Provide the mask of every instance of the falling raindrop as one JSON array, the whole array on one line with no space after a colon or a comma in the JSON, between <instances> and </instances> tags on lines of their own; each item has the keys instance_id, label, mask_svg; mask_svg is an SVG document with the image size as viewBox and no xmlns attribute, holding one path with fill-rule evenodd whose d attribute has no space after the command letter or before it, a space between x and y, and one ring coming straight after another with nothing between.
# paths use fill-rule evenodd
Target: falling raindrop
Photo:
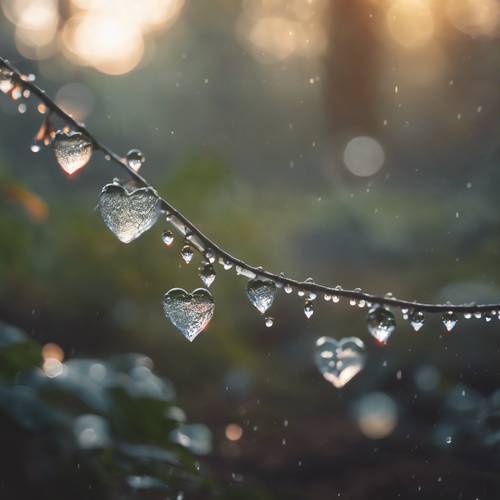
<instances>
[{"instance_id":1,"label":"falling raindrop","mask_svg":"<svg viewBox=\"0 0 500 500\"><path fill-rule=\"evenodd\" d=\"M142 165L145 161L145 157L143 153L138 149L131 149L126 156L126 161L129 167L136 172L139 171Z\"/></svg>"},{"instance_id":2,"label":"falling raindrop","mask_svg":"<svg viewBox=\"0 0 500 500\"><path fill-rule=\"evenodd\" d=\"M193 257L194 253L193 248L189 245L184 245L182 249L181 250L181 256L185 263L188 264L190 263Z\"/></svg>"},{"instance_id":3,"label":"falling raindrop","mask_svg":"<svg viewBox=\"0 0 500 500\"><path fill-rule=\"evenodd\" d=\"M160 208L158 195L154 189L149 187L140 188L130 192L126 191L122 186L115 184L107 184L103 188L99 198L99 207L103 220L109 229L116 235L118 239L124 243L129 243L137 238L155 224L160 214Z\"/></svg>"},{"instance_id":4,"label":"falling raindrop","mask_svg":"<svg viewBox=\"0 0 500 500\"><path fill-rule=\"evenodd\" d=\"M266 281L259 279L253 279L248 282L247 291L247 295L251 303L263 314L270 308L275 298L277 291L275 283L271 281Z\"/></svg>"},{"instance_id":5,"label":"falling raindrop","mask_svg":"<svg viewBox=\"0 0 500 500\"><path fill-rule=\"evenodd\" d=\"M89 161L92 155L93 149L93 144L87 137L80 132L67 132L58 131L53 141L52 146L58 163L67 174L71 175L86 165Z\"/></svg>"},{"instance_id":6,"label":"falling raindrop","mask_svg":"<svg viewBox=\"0 0 500 500\"><path fill-rule=\"evenodd\" d=\"M361 339L354 337L345 338L338 341L335 339L327 337L321 337L316 342L315 362L323 377L337 388L343 387L356 375L364 368L366 357L365 346Z\"/></svg>"},{"instance_id":7,"label":"falling raindrop","mask_svg":"<svg viewBox=\"0 0 500 500\"><path fill-rule=\"evenodd\" d=\"M265 326L269 328L271 328L274 324L274 318L268 316L268 317L265 318Z\"/></svg>"},{"instance_id":8,"label":"falling raindrop","mask_svg":"<svg viewBox=\"0 0 500 500\"><path fill-rule=\"evenodd\" d=\"M419 331L422 327L424 325L425 319L423 312L415 310L410 313L409 320L411 325L415 331Z\"/></svg>"},{"instance_id":9,"label":"falling raindrop","mask_svg":"<svg viewBox=\"0 0 500 500\"><path fill-rule=\"evenodd\" d=\"M205 263L202 267L199 268L199 276L202 281L206 287L210 287L211 285L214 281L216 277L216 274L213 265L209 263Z\"/></svg>"},{"instance_id":10,"label":"falling raindrop","mask_svg":"<svg viewBox=\"0 0 500 500\"><path fill-rule=\"evenodd\" d=\"M213 298L209 291L201 288L189 293L182 289L178 288L170 289L164 296L163 301L164 312L166 316L183 334L189 341L193 341L200 332L204 330L212 318L215 306Z\"/></svg>"},{"instance_id":11,"label":"falling raindrop","mask_svg":"<svg viewBox=\"0 0 500 500\"><path fill-rule=\"evenodd\" d=\"M381 306L376 306L369 311L367 319L369 333L382 344L386 344L396 327L396 323L394 315L387 309Z\"/></svg>"},{"instance_id":12,"label":"falling raindrop","mask_svg":"<svg viewBox=\"0 0 500 500\"><path fill-rule=\"evenodd\" d=\"M450 332L455 326L457 322L457 318L454 312L452 311L446 311L442 316L442 321L447 331Z\"/></svg>"},{"instance_id":13,"label":"falling raindrop","mask_svg":"<svg viewBox=\"0 0 500 500\"><path fill-rule=\"evenodd\" d=\"M174 241L174 235L172 231L168 230L164 230L162 234L162 240L164 244L168 247L172 245Z\"/></svg>"},{"instance_id":14,"label":"falling raindrop","mask_svg":"<svg viewBox=\"0 0 500 500\"><path fill-rule=\"evenodd\" d=\"M304 313L307 319L309 319L314 313L314 307L311 301L306 301L304 307Z\"/></svg>"}]
</instances>

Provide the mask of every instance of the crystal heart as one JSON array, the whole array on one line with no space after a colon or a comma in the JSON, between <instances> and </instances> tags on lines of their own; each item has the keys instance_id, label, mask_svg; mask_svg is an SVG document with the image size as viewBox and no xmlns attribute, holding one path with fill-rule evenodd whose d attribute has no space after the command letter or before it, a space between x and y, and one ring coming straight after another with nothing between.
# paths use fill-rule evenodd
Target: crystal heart
<instances>
[{"instance_id":1,"label":"crystal heart","mask_svg":"<svg viewBox=\"0 0 500 500\"><path fill-rule=\"evenodd\" d=\"M352 337L344 338L339 341L335 339L327 337L320 337L316 343L316 349L315 360L318 368L326 380L333 384L336 388L340 388L344 386L357 374L364 368L366 357L365 347L363 342L360 338Z\"/></svg>"},{"instance_id":2,"label":"crystal heart","mask_svg":"<svg viewBox=\"0 0 500 500\"><path fill-rule=\"evenodd\" d=\"M124 243L129 243L137 238L155 224L161 212L160 207L160 201L156 192L153 188L149 187L140 188L130 192L126 191L123 187L117 184L109 184L104 186L99 199L99 208L104 222L111 231L116 235L118 239Z\"/></svg>"},{"instance_id":3,"label":"crystal heart","mask_svg":"<svg viewBox=\"0 0 500 500\"><path fill-rule=\"evenodd\" d=\"M263 314L271 307L277 292L276 286L273 281L266 281L258 279L254 279L248 282L247 291L247 295L251 303Z\"/></svg>"},{"instance_id":4,"label":"crystal heart","mask_svg":"<svg viewBox=\"0 0 500 500\"><path fill-rule=\"evenodd\" d=\"M86 165L89 161L93 152L93 144L86 136L79 132L74 131L67 133L58 131L53 141L52 145L57 162L66 173L71 175Z\"/></svg>"},{"instance_id":5,"label":"crystal heart","mask_svg":"<svg viewBox=\"0 0 500 500\"><path fill-rule=\"evenodd\" d=\"M163 301L163 306L166 317L179 329L188 340L192 342L200 332L204 330L212 318L215 306L213 298L209 291L201 288L197 289L191 293L179 288L170 289L164 296Z\"/></svg>"}]
</instances>

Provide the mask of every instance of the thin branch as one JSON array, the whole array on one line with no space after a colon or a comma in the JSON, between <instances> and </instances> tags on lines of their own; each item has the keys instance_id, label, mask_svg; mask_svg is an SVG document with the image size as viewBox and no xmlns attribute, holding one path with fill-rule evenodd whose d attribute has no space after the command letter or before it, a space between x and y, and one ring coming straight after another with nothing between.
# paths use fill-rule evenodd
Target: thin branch
<instances>
[{"instance_id":1,"label":"thin branch","mask_svg":"<svg viewBox=\"0 0 500 500\"><path fill-rule=\"evenodd\" d=\"M250 279L255 278L274 281L278 287L287 288L291 287L297 291L303 291L306 295L312 293L317 295L322 294L332 297L344 297L358 302L363 301L367 304L393 306L401 309L414 310L432 313L446 312L450 311L464 313L500 313L500 303L494 304L434 304L398 299L391 296L379 296L358 290L350 290L318 284L307 281L299 281L269 272L262 268L249 265L244 261L233 256L207 237L190 221L166 200L159 196L163 209L167 214L167 218L186 239L201 252L205 254L210 253L223 265L235 267L237 274L242 275ZM120 156L95 138L84 124L80 123L62 109L40 88L30 79L25 76L5 59L0 56L0 68L5 68L12 73L11 77L14 83L18 84L35 96L54 114L73 129L85 135L92 143L95 150L99 150L131 176L140 185L154 189L143 176L129 166L125 158Z\"/></svg>"}]
</instances>

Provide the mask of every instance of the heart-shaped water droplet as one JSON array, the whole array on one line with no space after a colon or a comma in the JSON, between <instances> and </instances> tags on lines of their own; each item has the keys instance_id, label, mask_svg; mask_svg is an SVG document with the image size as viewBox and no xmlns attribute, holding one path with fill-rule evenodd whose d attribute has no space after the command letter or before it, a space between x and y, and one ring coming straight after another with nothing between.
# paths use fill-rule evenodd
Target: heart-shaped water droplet
<instances>
[{"instance_id":1,"label":"heart-shaped water droplet","mask_svg":"<svg viewBox=\"0 0 500 500\"><path fill-rule=\"evenodd\" d=\"M448 332L449 332L454 328L458 321L456 316L454 312L452 311L446 311L442 316L442 320L445 327Z\"/></svg>"},{"instance_id":2,"label":"heart-shaped water droplet","mask_svg":"<svg viewBox=\"0 0 500 500\"><path fill-rule=\"evenodd\" d=\"M209 291L201 288L189 293L179 288L175 288L168 291L165 295L163 301L163 306L165 314L170 321L179 329L188 340L192 342L200 332L204 330L212 318L215 306L213 298Z\"/></svg>"},{"instance_id":3,"label":"heart-shaped water droplet","mask_svg":"<svg viewBox=\"0 0 500 500\"><path fill-rule=\"evenodd\" d=\"M423 326L425 321L425 317L423 312L421 311L414 310L409 316L409 320L411 325L415 331L419 331Z\"/></svg>"},{"instance_id":4,"label":"heart-shaped water droplet","mask_svg":"<svg viewBox=\"0 0 500 500\"><path fill-rule=\"evenodd\" d=\"M138 237L153 226L156 222L161 212L160 207L160 202L157 193L153 188L147 187L140 188L130 192L126 191L122 186L115 184L107 184L103 189L99 198L99 208L104 222L111 231L116 235L118 239L124 243L129 243Z\"/></svg>"},{"instance_id":5,"label":"heart-shaped water droplet","mask_svg":"<svg viewBox=\"0 0 500 500\"><path fill-rule=\"evenodd\" d=\"M216 277L215 269L214 268L212 264L208 263L203 265L203 266L199 268L199 276L202 281L207 288L211 286L211 285L214 281Z\"/></svg>"},{"instance_id":6,"label":"heart-shaped water droplet","mask_svg":"<svg viewBox=\"0 0 500 500\"><path fill-rule=\"evenodd\" d=\"M344 338L339 341L335 339L327 337L321 337L316 342L316 349L315 358L316 364L325 379L331 383L337 388L343 387L356 375L364 368L366 357L365 346L361 339L354 337Z\"/></svg>"},{"instance_id":7,"label":"heart-shaped water droplet","mask_svg":"<svg viewBox=\"0 0 500 500\"><path fill-rule=\"evenodd\" d=\"M247 291L247 295L251 303L263 314L270 308L275 298L277 292L276 285L273 281L266 281L258 279L253 279L248 282Z\"/></svg>"},{"instance_id":8,"label":"heart-shaped water droplet","mask_svg":"<svg viewBox=\"0 0 500 500\"><path fill-rule=\"evenodd\" d=\"M144 155L140 150L136 149L132 149L127 153L126 157L126 161L129 167L133 169L135 172L139 171L142 165L145 161L145 159Z\"/></svg>"},{"instance_id":9,"label":"heart-shaped water droplet","mask_svg":"<svg viewBox=\"0 0 500 500\"><path fill-rule=\"evenodd\" d=\"M393 314L387 309L380 306L376 306L370 310L367 318L367 322L369 333L382 344L386 344L389 338L395 330L396 322Z\"/></svg>"},{"instance_id":10,"label":"heart-shaped water droplet","mask_svg":"<svg viewBox=\"0 0 500 500\"><path fill-rule=\"evenodd\" d=\"M93 152L93 145L89 138L79 132L72 132L66 133L58 130L52 144L52 145L57 162L66 173L71 175L86 165L89 161Z\"/></svg>"}]
</instances>

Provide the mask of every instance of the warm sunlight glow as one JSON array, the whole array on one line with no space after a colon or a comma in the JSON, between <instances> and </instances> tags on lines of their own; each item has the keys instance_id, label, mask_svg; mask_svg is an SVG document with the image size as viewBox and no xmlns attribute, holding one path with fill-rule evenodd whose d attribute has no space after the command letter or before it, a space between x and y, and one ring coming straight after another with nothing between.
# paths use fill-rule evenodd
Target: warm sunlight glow
<instances>
[{"instance_id":1,"label":"warm sunlight glow","mask_svg":"<svg viewBox=\"0 0 500 500\"><path fill-rule=\"evenodd\" d=\"M402 46L408 48L415 48L420 47L428 42L432 37L434 30L434 19L428 0L396 0L389 8L386 15L388 28L393 39Z\"/></svg>"},{"instance_id":2,"label":"warm sunlight glow","mask_svg":"<svg viewBox=\"0 0 500 500\"><path fill-rule=\"evenodd\" d=\"M500 3L496 0L448 0L446 7L446 11L449 19L453 26L464 33L472 36L489 35L498 27L500 20Z\"/></svg>"}]
</instances>

